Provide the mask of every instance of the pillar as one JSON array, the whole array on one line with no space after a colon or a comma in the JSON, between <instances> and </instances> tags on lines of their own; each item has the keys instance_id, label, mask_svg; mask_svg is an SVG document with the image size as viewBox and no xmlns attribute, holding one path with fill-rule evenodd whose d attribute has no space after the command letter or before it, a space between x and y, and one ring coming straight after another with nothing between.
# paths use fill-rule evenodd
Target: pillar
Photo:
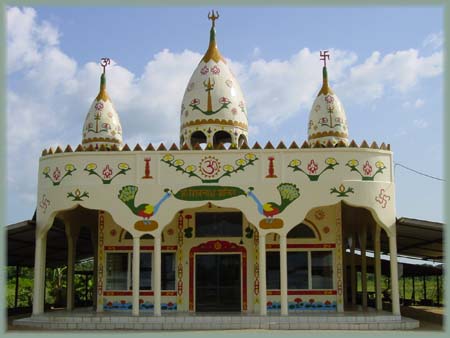
<instances>
[{"instance_id":1,"label":"pillar","mask_svg":"<svg viewBox=\"0 0 450 338\"><path fill-rule=\"evenodd\" d=\"M35 262L34 271L33 308L33 315L39 315L44 313L44 301L45 293L44 295L45 285L45 277L46 255L46 250L47 232L41 233L36 228Z\"/></svg>"},{"instance_id":2,"label":"pillar","mask_svg":"<svg viewBox=\"0 0 450 338\"><path fill-rule=\"evenodd\" d=\"M65 228L67 243L67 277L66 300L66 306L67 310L74 310L74 275L76 256L76 245L79 234L80 228L78 225L74 225L67 221L65 221Z\"/></svg>"},{"instance_id":3,"label":"pillar","mask_svg":"<svg viewBox=\"0 0 450 338\"><path fill-rule=\"evenodd\" d=\"M266 237L264 233L260 233L259 236L259 288L260 310L260 316L267 316L267 295L266 272Z\"/></svg>"},{"instance_id":4,"label":"pillar","mask_svg":"<svg viewBox=\"0 0 450 338\"><path fill-rule=\"evenodd\" d=\"M96 311L97 309L97 290L98 280L97 282L98 276L98 232L97 225L91 225L90 230L92 247L93 251L93 257L94 261L93 266L93 294L92 298L93 304L93 310Z\"/></svg>"},{"instance_id":5,"label":"pillar","mask_svg":"<svg viewBox=\"0 0 450 338\"><path fill-rule=\"evenodd\" d=\"M394 233L389 236L390 261L391 279L391 291L392 313L395 315L401 315L400 311L399 292L398 270L397 255L396 235L394 230Z\"/></svg>"},{"instance_id":6,"label":"pillar","mask_svg":"<svg viewBox=\"0 0 450 338\"><path fill-rule=\"evenodd\" d=\"M367 238L367 228L364 224L361 228L360 235L360 239L361 261L361 276L362 298L362 304L363 308L367 308L367 258L366 254Z\"/></svg>"},{"instance_id":7,"label":"pillar","mask_svg":"<svg viewBox=\"0 0 450 338\"><path fill-rule=\"evenodd\" d=\"M161 234L157 234L159 235L155 235L154 240L153 264L153 280L154 302L154 316L161 316Z\"/></svg>"},{"instance_id":8,"label":"pillar","mask_svg":"<svg viewBox=\"0 0 450 338\"><path fill-rule=\"evenodd\" d=\"M412 279L412 295L411 297L412 301L412 305L415 305L416 301L415 298L416 300L415 291L415 277L413 274Z\"/></svg>"},{"instance_id":9,"label":"pillar","mask_svg":"<svg viewBox=\"0 0 450 338\"><path fill-rule=\"evenodd\" d=\"M280 289L281 311L281 315L288 315L288 301L287 292L288 288L287 263L287 238L285 233L280 236Z\"/></svg>"},{"instance_id":10,"label":"pillar","mask_svg":"<svg viewBox=\"0 0 450 338\"><path fill-rule=\"evenodd\" d=\"M15 276L15 291L14 304L14 308L17 308L18 306L18 299L19 293L18 295L19 285L20 267L19 265L16 265Z\"/></svg>"},{"instance_id":11,"label":"pillar","mask_svg":"<svg viewBox=\"0 0 450 338\"><path fill-rule=\"evenodd\" d=\"M351 257L350 258L351 270L350 274L351 290L351 301L352 305L356 305L356 287L357 289L356 280L356 275L355 254L355 249L356 243L355 233L352 233L352 238L350 252Z\"/></svg>"},{"instance_id":12,"label":"pillar","mask_svg":"<svg viewBox=\"0 0 450 338\"><path fill-rule=\"evenodd\" d=\"M133 236L133 248L132 271L132 316L139 316L139 306L140 272L140 236Z\"/></svg>"},{"instance_id":13,"label":"pillar","mask_svg":"<svg viewBox=\"0 0 450 338\"><path fill-rule=\"evenodd\" d=\"M375 281L376 303L376 309L380 311L382 310L382 304L381 281L381 244L380 240L381 228L377 223L375 227L374 246L374 255Z\"/></svg>"}]
</instances>

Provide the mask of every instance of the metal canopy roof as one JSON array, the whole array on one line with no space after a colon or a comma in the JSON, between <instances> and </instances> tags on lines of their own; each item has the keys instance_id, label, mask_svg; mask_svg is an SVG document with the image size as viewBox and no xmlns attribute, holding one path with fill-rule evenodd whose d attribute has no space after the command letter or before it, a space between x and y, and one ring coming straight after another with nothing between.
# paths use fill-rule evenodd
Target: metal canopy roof
<instances>
[{"instance_id":1,"label":"metal canopy roof","mask_svg":"<svg viewBox=\"0 0 450 338\"><path fill-rule=\"evenodd\" d=\"M397 243L398 255L440 262L443 260L443 223L432 222L408 218L399 218L397 221ZM35 220L30 220L7 226L8 265L34 266L35 242ZM67 243L64 225L60 220L55 219L55 222L48 234L47 243L47 266L53 267L65 265L67 260ZM80 260L92 257L92 247L89 233L82 230L77 243L77 260ZM381 250L385 253L389 253L389 246L386 236L382 236L381 241ZM366 249L371 250L371 245Z\"/></svg>"},{"instance_id":2,"label":"metal canopy roof","mask_svg":"<svg viewBox=\"0 0 450 338\"><path fill-rule=\"evenodd\" d=\"M407 256L442 262L443 258L443 223L433 222L403 217L398 219L397 220L397 251L399 255Z\"/></svg>"}]
</instances>

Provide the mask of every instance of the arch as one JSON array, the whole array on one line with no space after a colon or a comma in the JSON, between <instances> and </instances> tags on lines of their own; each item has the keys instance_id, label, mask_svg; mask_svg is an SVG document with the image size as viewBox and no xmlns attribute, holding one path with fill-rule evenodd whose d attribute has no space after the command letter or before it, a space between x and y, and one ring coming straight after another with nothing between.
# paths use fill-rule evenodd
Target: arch
<instances>
[{"instance_id":1,"label":"arch","mask_svg":"<svg viewBox=\"0 0 450 338\"><path fill-rule=\"evenodd\" d=\"M215 133L213 137L213 144L215 147L219 145L221 143L225 146L226 144L231 145L232 141L232 138L230 134L226 131L220 130Z\"/></svg>"},{"instance_id":2,"label":"arch","mask_svg":"<svg viewBox=\"0 0 450 338\"><path fill-rule=\"evenodd\" d=\"M247 137L243 134L241 134L238 139L238 148L242 148L240 147L245 143L249 144L248 143Z\"/></svg>"},{"instance_id":3,"label":"arch","mask_svg":"<svg viewBox=\"0 0 450 338\"><path fill-rule=\"evenodd\" d=\"M316 226L315 228L303 222L299 224L298 224L287 233L287 238L295 238L299 239L308 238L306 239L316 238L321 239L320 232L318 232ZM307 223L311 223L313 222L309 222Z\"/></svg>"},{"instance_id":4,"label":"arch","mask_svg":"<svg viewBox=\"0 0 450 338\"><path fill-rule=\"evenodd\" d=\"M205 144L205 146L207 142L207 138L205 134L201 131L196 131L191 134L190 143L192 148L194 148L196 144L200 145Z\"/></svg>"}]
</instances>

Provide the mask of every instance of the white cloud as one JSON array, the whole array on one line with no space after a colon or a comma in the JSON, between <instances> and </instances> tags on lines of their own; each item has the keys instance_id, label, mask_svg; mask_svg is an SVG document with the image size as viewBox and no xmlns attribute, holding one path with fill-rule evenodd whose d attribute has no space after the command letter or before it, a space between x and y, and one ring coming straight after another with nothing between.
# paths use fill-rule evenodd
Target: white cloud
<instances>
[{"instance_id":1,"label":"white cloud","mask_svg":"<svg viewBox=\"0 0 450 338\"><path fill-rule=\"evenodd\" d=\"M441 49L444 41L443 33L442 31L437 33L432 33L427 36L424 40L422 44L423 47L430 47L430 48L435 50L437 49Z\"/></svg>"},{"instance_id":2,"label":"white cloud","mask_svg":"<svg viewBox=\"0 0 450 338\"><path fill-rule=\"evenodd\" d=\"M418 108L422 107L425 103L425 101L424 100L419 98L420 99L417 99L414 103L414 107L416 108Z\"/></svg>"},{"instance_id":3,"label":"white cloud","mask_svg":"<svg viewBox=\"0 0 450 338\"><path fill-rule=\"evenodd\" d=\"M413 122L414 126L420 129L423 129L428 127L429 125L430 124L426 121L422 119L414 119Z\"/></svg>"},{"instance_id":4,"label":"white cloud","mask_svg":"<svg viewBox=\"0 0 450 338\"><path fill-rule=\"evenodd\" d=\"M341 82L336 85L335 90L343 94L344 101L349 100L359 103L366 103L381 98L386 90L394 90L405 93L417 84L418 81L422 79L436 76L442 73L443 69L443 56L442 52L436 52L429 56L420 56L418 50L410 49L409 50L399 51L382 56L380 52L376 51L362 63L351 68L349 76Z\"/></svg>"},{"instance_id":5,"label":"white cloud","mask_svg":"<svg viewBox=\"0 0 450 338\"><path fill-rule=\"evenodd\" d=\"M412 107L417 109L421 107L425 104L425 101L423 99L419 98L413 102L409 101L405 101L402 105L403 108L408 108L406 109L412 108Z\"/></svg>"}]
</instances>

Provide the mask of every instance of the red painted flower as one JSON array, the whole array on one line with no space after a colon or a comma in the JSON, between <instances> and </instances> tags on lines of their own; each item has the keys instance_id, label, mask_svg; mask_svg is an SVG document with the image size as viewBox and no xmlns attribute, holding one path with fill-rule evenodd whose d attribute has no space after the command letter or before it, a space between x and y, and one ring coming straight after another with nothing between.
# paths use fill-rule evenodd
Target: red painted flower
<instances>
[{"instance_id":1,"label":"red painted flower","mask_svg":"<svg viewBox=\"0 0 450 338\"><path fill-rule=\"evenodd\" d=\"M57 166L52 175L54 180L57 181L58 181L61 176L61 173L58 167Z\"/></svg>"},{"instance_id":2,"label":"red painted flower","mask_svg":"<svg viewBox=\"0 0 450 338\"><path fill-rule=\"evenodd\" d=\"M318 166L316 162L312 159L307 166L307 168L310 173L311 174L315 174L318 169Z\"/></svg>"},{"instance_id":3,"label":"red painted flower","mask_svg":"<svg viewBox=\"0 0 450 338\"><path fill-rule=\"evenodd\" d=\"M169 306L167 307L172 307L173 305L172 301L171 303L170 301L167 305Z\"/></svg>"},{"instance_id":4,"label":"red painted flower","mask_svg":"<svg viewBox=\"0 0 450 338\"><path fill-rule=\"evenodd\" d=\"M324 305L325 304L326 305L330 305L331 303L329 300L325 301Z\"/></svg>"},{"instance_id":5,"label":"red painted flower","mask_svg":"<svg viewBox=\"0 0 450 338\"><path fill-rule=\"evenodd\" d=\"M143 299L139 299L139 304L143 304L144 302L144 300Z\"/></svg>"},{"instance_id":6,"label":"red painted flower","mask_svg":"<svg viewBox=\"0 0 450 338\"><path fill-rule=\"evenodd\" d=\"M198 105L200 102L200 100L196 98L195 98L191 101L191 105Z\"/></svg>"},{"instance_id":7,"label":"red painted flower","mask_svg":"<svg viewBox=\"0 0 450 338\"><path fill-rule=\"evenodd\" d=\"M237 109L236 108L232 108L231 112L232 112L233 115L236 115L237 113Z\"/></svg>"},{"instance_id":8,"label":"red painted flower","mask_svg":"<svg viewBox=\"0 0 450 338\"><path fill-rule=\"evenodd\" d=\"M270 301L268 301L267 304L267 306L272 306L273 303Z\"/></svg>"},{"instance_id":9,"label":"red painted flower","mask_svg":"<svg viewBox=\"0 0 450 338\"><path fill-rule=\"evenodd\" d=\"M104 106L101 102L99 102L95 105L95 109L98 110L102 110Z\"/></svg>"},{"instance_id":10,"label":"red painted flower","mask_svg":"<svg viewBox=\"0 0 450 338\"><path fill-rule=\"evenodd\" d=\"M105 179L109 179L112 175L113 172L109 165L109 163L103 170L102 172L103 176Z\"/></svg>"},{"instance_id":11,"label":"red painted flower","mask_svg":"<svg viewBox=\"0 0 450 338\"><path fill-rule=\"evenodd\" d=\"M368 163L370 162L366 161L363 167L363 172L364 170L365 175L370 175L372 171L372 166Z\"/></svg>"},{"instance_id":12,"label":"red painted flower","mask_svg":"<svg viewBox=\"0 0 450 338\"><path fill-rule=\"evenodd\" d=\"M112 307L113 303L111 301L106 304L108 307Z\"/></svg>"},{"instance_id":13,"label":"red painted flower","mask_svg":"<svg viewBox=\"0 0 450 338\"><path fill-rule=\"evenodd\" d=\"M230 103L230 100L224 97L222 97L219 99L219 103L224 104Z\"/></svg>"},{"instance_id":14,"label":"red painted flower","mask_svg":"<svg viewBox=\"0 0 450 338\"><path fill-rule=\"evenodd\" d=\"M327 103L331 103L335 100L334 99L331 95L327 95L325 98L325 100Z\"/></svg>"},{"instance_id":15,"label":"red painted flower","mask_svg":"<svg viewBox=\"0 0 450 338\"><path fill-rule=\"evenodd\" d=\"M302 299L301 298L297 298L294 300L297 304L298 303L302 302Z\"/></svg>"},{"instance_id":16,"label":"red painted flower","mask_svg":"<svg viewBox=\"0 0 450 338\"><path fill-rule=\"evenodd\" d=\"M108 129L112 129L111 128L110 124L106 123L103 123L102 126L102 128Z\"/></svg>"},{"instance_id":17,"label":"red painted flower","mask_svg":"<svg viewBox=\"0 0 450 338\"><path fill-rule=\"evenodd\" d=\"M309 303L314 303L315 300L313 299L309 299Z\"/></svg>"},{"instance_id":18,"label":"red painted flower","mask_svg":"<svg viewBox=\"0 0 450 338\"><path fill-rule=\"evenodd\" d=\"M328 123L328 118L327 117L323 117L320 119L320 123L324 123L324 124Z\"/></svg>"},{"instance_id":19,"label":"red painted flower","mask_svg":"<svg viewBox=\"0 0 450 338\"><path fill-rule=\"evenodd\" d=\"M325 226L323 229L323 230L325 234L329 233L330 229L328 226Z\"/></svg>"},{"instance_id":20,"label":"red painted flower","mask_svg":"<svg viewBox=\"0 0 450 338\"><path fill-rule=\"evenodd\" d=\"M211 68L211 72L216 75L220 73L220 71L219 67L217 67L216 65Z\"/></svg>"},{"instance_id":21,"label":"red painted flower","mask_svg":"<svg viewBox=\"0 0 450 338\"><path fill-rule=\"evenodd\" d=\"M202 75L204 75L208 73L209 71L208 67L206 65L200 70L202 71L200 71Z\"/></svg>"},{"instance_id":22,"label":"red painted flower","mask_svg":"<svg viewBox=\"0 0 450 338\"><path fill-rule=\"evenodd\" d=\"M120 303L122 304L126 304L126 301L125 300L121 300Z\"/></svg>"},{"instance_id":23,"label":"red painted flower","mask_svg":"<svg viewBox=\"0 0 450 338\"><path fill-rule=\"evenodd\" d=\"M116 234L117 233L115 229L112 229L110 232L111 236L113 236L113 238Z\"/></svg>"}]
</instances>

